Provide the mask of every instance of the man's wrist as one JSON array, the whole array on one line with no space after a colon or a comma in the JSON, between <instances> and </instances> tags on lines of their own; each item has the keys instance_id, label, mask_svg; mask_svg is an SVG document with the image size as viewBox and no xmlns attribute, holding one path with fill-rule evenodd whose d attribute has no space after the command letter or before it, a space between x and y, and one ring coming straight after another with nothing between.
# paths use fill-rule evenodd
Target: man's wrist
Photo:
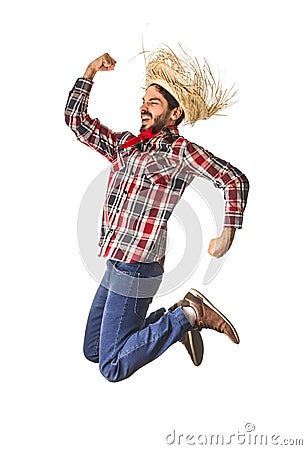
<instances>
[{"instance_id":1,"label":"man's wrist","mask_svg":"<svg viewBox=\"0 0 307 450\"><path fill-rule=\"evenodd\" d=\"M83 76L83 78L84 78L88 79L92 81L96 73L97 73L95 69L94 69L89 66L86 70Z\"/></svg>"},{"instance_id":2,"label":"man's wrist","mask_svg":"<svg viewBox=\"0 0 307 450\"><path fill-rule=\"evenodd\" d=\"M230 228L226 227L225 229L224 227L221 237L222 239L227 241L228 243L229 241L229 245L231 245L233 241L235 236L236 228Z\"/></svg>"}]
</instances>

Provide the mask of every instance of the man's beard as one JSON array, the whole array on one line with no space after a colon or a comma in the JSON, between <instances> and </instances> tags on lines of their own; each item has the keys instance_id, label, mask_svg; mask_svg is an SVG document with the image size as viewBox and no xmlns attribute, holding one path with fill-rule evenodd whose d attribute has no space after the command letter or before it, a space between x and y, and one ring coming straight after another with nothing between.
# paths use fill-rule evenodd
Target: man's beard
<instances>
[{"instance_id":1,"label":"man's beard","mask_svg":"<svg viewBox=\"0 0 307 450\"><path fill-rule=\"evenodd\" d=\"M165 127L168 121L168 118L169 112L162 114L154 118L154 121L152 127L151 126L153 134L157 133L164 127ZM144 130L146 126L142 126L140 129L140 131ZM153 116L149 113L147 114L151 117Z\"/></svg>"}]
</instances>

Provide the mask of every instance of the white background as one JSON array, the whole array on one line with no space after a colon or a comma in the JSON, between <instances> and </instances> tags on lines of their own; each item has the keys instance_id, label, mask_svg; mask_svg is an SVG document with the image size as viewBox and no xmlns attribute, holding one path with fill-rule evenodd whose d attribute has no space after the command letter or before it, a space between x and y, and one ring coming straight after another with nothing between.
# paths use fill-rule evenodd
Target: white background
<instances>
[{"instance_id":1,"label":"white background","mask_svg":"<svg viewBox=\"0 0 307 450\"><path fill-rule=\"evenodd\" d=\"M285 437L303 437L306 411L305 382L306 240L305 233L306 124L306 77L305 56L306 28L303 1L192 0L188 2L142 1L119 2L85 1L11 2L2 8L1 29L2 52L1 129L1 246L2 266L1 289L1 437L3 449L167 449L166 436L174 431L187 434L237 433L244 431L245 423L252 422L259 433L280 434ZM89 111L115 130L138 131L143 71L143 57L132 59L141 49L142 34L147 49L152 50L162 42L174 45L180 41L198 57L206 56L212 65L218 65L226 80L236 80L240 101L229 110L227 118L215 118L181 130L185 136L231 162L245 172L250 181L251 189L243 227L239 232L221 271L208 286L202 286L200 273L195 273L187 285L200 289L229 316L239 331L241 343L236 347L225 336L204 330L205 352L204 362L198 369L192 365L180 344L176 344L158 359L121 383L111 384L102 378L96 365L88 363L82 356L83 333L88 310L97 286L84 267L78 252L76 229L78 210L82 197L91 181L108 165L104 159L80 144L64 123L63 112L69 90L91 60L108 50L118 62L116 72L97 75ZM186 292L181 286L168 297L158 298L156 306L169 306ZM205 247L211 238L212 224L204 224Z\"/></svg>"}]
</instances>

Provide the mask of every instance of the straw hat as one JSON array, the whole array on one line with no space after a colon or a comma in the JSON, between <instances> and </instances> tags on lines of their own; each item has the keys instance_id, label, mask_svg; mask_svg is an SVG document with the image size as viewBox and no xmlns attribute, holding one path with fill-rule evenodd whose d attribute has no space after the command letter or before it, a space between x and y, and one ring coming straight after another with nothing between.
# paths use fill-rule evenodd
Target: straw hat
<instances>
[{"instance_id":1,"label":"straw hat","mask_svg":"<svg viewBox=\"0 0 307 450\"><path fill-rule=\"evenodd\" d=\"M185 123L193 125L196 121L207 119L214 115L221 115L220 112L234 103L234 97L236 93L233 86L229 89L223 89L219 77L216 81L206 59L204 63L202 67L197 59L188 55L181 47L182 53L179 58L168 46L164 46L151 53L144 52L146 67L146 89L152 84L158 84L168 91L177 101L184 111L185 115Z\"/></svg>"}]
</instances>

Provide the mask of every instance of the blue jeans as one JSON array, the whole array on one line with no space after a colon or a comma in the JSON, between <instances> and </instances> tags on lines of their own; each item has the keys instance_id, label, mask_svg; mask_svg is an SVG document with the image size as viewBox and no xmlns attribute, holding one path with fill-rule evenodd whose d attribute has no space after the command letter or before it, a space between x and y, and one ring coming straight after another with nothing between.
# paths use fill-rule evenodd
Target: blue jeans
<instances>
[{"instance_id":1,"label":"blue jeans","mask_svg":"<svg viewBox=\"0 0 307 450\"><path fill-rule=\"evenodd\" d=\"M162 280L163 270L159 262L145 263L126 263L108 259L106 271L97 291L90 310L85 333L84 346L84 355L88 360L98 363L101 374L108 380L113 382L120 381L128 377L141 367L160 356L168 347L182 338L182 336L192 327L180 308L172 312L168 312L163 308L153 312L146 318L148 309L154 295L157 291Z\"/></svg>"}]
</instances>

